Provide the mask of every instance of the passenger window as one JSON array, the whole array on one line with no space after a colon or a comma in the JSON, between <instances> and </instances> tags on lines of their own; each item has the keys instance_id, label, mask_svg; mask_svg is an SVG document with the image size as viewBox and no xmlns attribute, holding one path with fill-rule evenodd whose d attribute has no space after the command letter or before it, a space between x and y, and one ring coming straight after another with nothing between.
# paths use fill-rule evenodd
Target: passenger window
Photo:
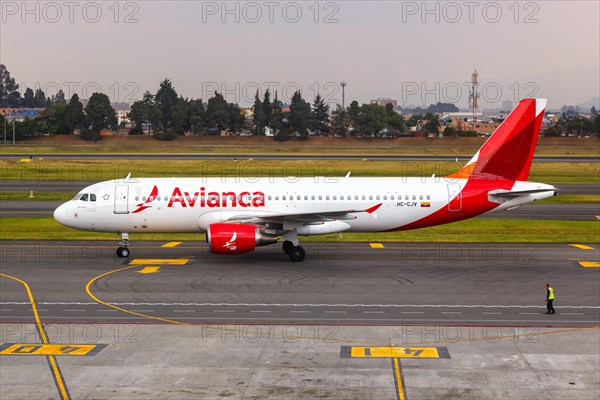
<instances>
[{"instance_id":1,"label":"passenger window","mask_svg":"<svg viewBox=\"0 0 600 400\"><path fill-rule=\"evenodd\" d=\"M364 195L362 195L362 200L366 200L366 196Z\"/></svg>"},{"instance_id":2,"label":"passenger window","mask_svg":"<svg viewBox=\"0 0 600 400\"><path fill-rule=\"evenodd\" d=\"M412 200L416 200L416 195L412 195Z\"/></svg>"},{"instance_id":3,"label":"passenger window","mask_svg":"<svg viewBox=\"0 0 600 400\"><path fill-rule=\"evenodd\" d=\"M383 200L387 200L387 195L384 195L383 198Z\"/></svg>"},{"instance_id":4,"label":"passenger window","mask_svg":"<svg viewBox=\"0 0 600 400\"><path fill-rule=\"evenodd\" d=\"M430 195L427 195L426 198L428 200L430 200Z\"/></svg>"},{"instance_id":5,"label":"passenger window","mask_svg":"<svg viewBox=\"0 0 600 400\"><path fill-rule=\"evenodd\" d=\"M373 195L369 195L369 200L373 200Z\"/></svg>"},{"instance_id":6,"label":"passenger window","mask_svg":"<svg viewBox=\"0 0 600 400\"><path fill-rule=\"evenodd\" d=\"M304 199L305 201L308 200L308 196L306 195L304 195Z\"/></svg>"},{"instance_id":7,"label":"passenger window","mask_svg":"<svg viewBox=\"0 0 600 400\"><path fill-rule=\"evenodd\" d=\"M315 200L315 195L312 195L311 198L313 200Z\"/></svg>"},{"instance_id":8,"label":"passenger window","mask_svg":"<svg viewBox=\"0 0 600 400\"><path fill-rule=\"evenodd\" d=\"M328 195L326 195L326 200L329 200L330 198L330 196Z\"/></svg>"},{"instance_id":9,"label":"passenger window","mask_svg":"<svg viewBox=\"0 0 600 400\"><path fill-rule=\"evenodd\" d=\"M380 195L377 195L376 198L376 200L380 200Z\"/></svg>"},{"instance_id":10,"label":"passenger window","mask_svg":"<svg viewBox=\"0 0 600 400\"><path fill-rule=\"evenodd\" d=\"M337 200L337 195L333 195L333 200Z\"/></svg>"},{"instance_id":11,"label":"passenger window","mask_svg":"<svg viewBox=\"0 0 600 400\"><path fill-rule=\"evenodd\" d=\"M344 195L340 195L340 200L344 200Z\"/></svg>"},{"instance_id":12,"label":"passenger window","mask_svg":"<svg viewBox=\"0 0 600 400\"><path fill-rule=\"evenodd\" d=\"M275 197L276 202L277 201L279 200L279 196L277 194Z\"/></svg>"},{"instance_id":13,"label":"passenger window","mask_svg":"<svg viewBox=\"0 0 600 400\"><path fill-rule=\"evenodd\" d=\"M423 200L423 196L421 194L419 197L420 200Z\"/></svg>"},{"instance_id":14,"label":"passenger window","mask_svg":"<svg viewBox=\"0 0 600 400\"><path fill-rule=\"evenodd\" d=\"M136 196L135 199L135 201L139 201L139 196Z\"/></svg>"},{"instance_id":15,"label":"passenger window","mask_svg":"<svg viewBox=\"0 0 600 400\"><path fill-rule=\"evenodd\" d=\"M395 196L393 195L391 195L391 200L394 200L395 198Z\"/></svg>"},{"instance_id":16,"label":"passenger window","mask_svg":"<svg viewBox=\"0 0 600 400\"><path fill-rule=\"evenodd\" d=\"M319 195L318 198L320 200L322 200L322 195Z\"/></svg>"},{"instance_id":17,"label":"passenger window","mask_svg":"<svg viewBox=\"0 0 600 400\"><path fill-rule=\"evenodd\" d=\"M282 201L283 199L285 201L287 198L286 194L285 196L284 194L282 197Z\"/></svg>"}]
</instances>

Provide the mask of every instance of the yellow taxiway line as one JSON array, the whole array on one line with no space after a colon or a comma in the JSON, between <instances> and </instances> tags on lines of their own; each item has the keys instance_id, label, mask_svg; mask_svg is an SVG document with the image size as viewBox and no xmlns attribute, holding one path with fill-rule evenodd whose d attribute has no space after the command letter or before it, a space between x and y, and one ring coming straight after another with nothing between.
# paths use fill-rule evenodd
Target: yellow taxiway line
<instances>
[{"instance_id":1,"label":"yellow taxiway line","mask_svg":"<svg viewBox=\"0 0 600 400\"><path fill-rule=\"evenodd\" d=\"M1 276L14 280L22 284L26 289L35 319L37 329L43 344L47 345L49 342L40 319L39 316L32 292L28 284L24 281L16 277L0 273ZM70 395L59 367L56 361L55 356L51 355L47 355L47 359L50 365L53 376L61 399L70 399Z\"/></svg>"}]
</instances>

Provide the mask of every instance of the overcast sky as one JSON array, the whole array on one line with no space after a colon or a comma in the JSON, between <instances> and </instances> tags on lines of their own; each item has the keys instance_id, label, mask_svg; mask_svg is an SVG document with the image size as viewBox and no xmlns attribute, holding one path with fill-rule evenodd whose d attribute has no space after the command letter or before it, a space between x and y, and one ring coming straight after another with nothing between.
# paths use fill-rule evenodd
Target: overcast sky
<instances>
[{"instance_id":1,"label":"overcast sky","mask_svg":"<svg viewBox=\"0 0 600 400\"><path fill-rule=\"evenodd\" d=\"M74 91L85 99L99 88L114 101L130 101L140 98L145 90L155 92L161 80L169 76L180 95L206 99L216 89L225 93L227 100L247 105L257 89L275 88L286 101L297 87L310 100L318 91L331 102L341 102L340 80L347 81L346 102L355 99L362 103L378 97L390 97L406 104L425 104L448 101L466 107L468 99L467 83L475 66L479 72L481 106L500 109L504 100L514 101L527 96L547 97L551 108L586 102L600 95L600 1L470 2L332 1L287 1L228 2L176 1L122 1L117 5L112 1L35 2L2 1L2 18L0 30L0 63L5 64L17 82L33 88L40 85L50 95L60 86L69 96Z\"/></svg>"}]
</instances>

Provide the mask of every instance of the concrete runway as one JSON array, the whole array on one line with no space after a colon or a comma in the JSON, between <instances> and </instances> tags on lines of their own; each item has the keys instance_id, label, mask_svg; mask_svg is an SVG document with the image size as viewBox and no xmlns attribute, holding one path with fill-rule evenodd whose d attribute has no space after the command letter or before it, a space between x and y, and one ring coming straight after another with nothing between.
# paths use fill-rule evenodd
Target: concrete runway
<instances>
[{"instance_id":1,"label":"concrete runway","mask_svg":"<svg viewBox=\"0 0 600 400\"><path fill-rule=\"evenodd\" d=\"M598 288L600 268L583 268L578 261L600 261L598 245L587 251L565 244L385 244L383 249L375 249L364 243L306 243L307 259L301 263L291 263L278 245L259 248L256 252L228 257L209 254L205 242L181 243L173 248L160 248L164 243L144 242L132 247L132 259L124 261L114 256L115 244L103 242L3 242L2 247L2 272L26 280L36 294L43 320L57 322L141 322L149 318L121 312L110 312L85 292L85 285L100 274L112 271L109 275L92 281L91 291L103 301L150 316L189 322L284 323L399 324L416 323L529 325L558 326L594 326L600 324ZM31 308L19 286L1 279L0 300L3 321L31 322ZM544 282L553 282L556 286L558 315L544 316ZM155 273L139 273L145 266L158 267ZM170 265L172 259L186 259L183 265Z\"/></svg>"},{"instance_id":2,"label":"concrete runway","mask_svg":"<svg viewBox=\"0 0 600 400\"><path fill-rule=\"evenodd\" d=\"M34 154L33 157L37 158L60 159L77 159L88 160L92 159L123 160L236 160L246 160L250 159L259 160L362 160L366 159L377 161L453 161L457 160L467 162L472 156L438 156L416 155L325 155L303 154L298 155L288 154L197 154L190 153L186 154L173 153L165 154L116 154L94 153L90 154L54 153L45 153L43 154ZM594 162L600 162L600 158L596 156L534 156L534 162L567 162L572 163L583 162L587 163ZM14 159L29 158L31 154L0 154L0 159Z\"/></svg>"},{"instance_id":3,"label":"concrete runway","mask_svg":"<svg viewBox=\"0 0 600 400\"><path fill-rule=\"evenodd\" d=\"M541 220L564 220L587 221L596 221L600 215L600 204L538 204L534 203L508 211L504 211L494 212L480 216L480 218L526 219ZM64 201L24 201L0 200L0 217L47 217L52 216L54 211Z\"/></svg>"},{"instance_id":4,"label":"concrete runway","mask_svg":"<svg viewBox=\"0 0 600 400\"><path fill-rule=\"evenodd\" d=\"M600 262L599 245L535 244L384 244L384 248L372 248L367 244L306 244L308 256L304 263L291 263L277 245L263 248L254 253L231 257L210 255L202 242L188 242L166 248L164 242L137 242L130 260L115 257L113 242L47 242L17 241L0 243L0 399L59 398L146 399L423 399L596 400L600 394L600 299L598 295L600 268L584 268L579 261ZM556 315L544 315L545 282L552 282L556 292Z\"/></svg>"}]
</instances>

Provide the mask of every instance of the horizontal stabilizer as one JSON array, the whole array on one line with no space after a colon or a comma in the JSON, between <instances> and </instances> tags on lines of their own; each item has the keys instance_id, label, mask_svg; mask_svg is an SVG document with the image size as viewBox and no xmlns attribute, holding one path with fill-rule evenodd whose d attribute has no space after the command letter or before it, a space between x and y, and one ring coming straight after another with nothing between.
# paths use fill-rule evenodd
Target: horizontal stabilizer
<instances>
[{"instance_id":1,"label":"horizontal stabilizer","mask_svg":"<svg viewBox=\"0 0 600 400\"><path fill-rule=\"evenodd\" d=\"M497 197L510 198L518 197L524 195L549 192L553 191L555 192L559 189L553 188L541 188L539 189L513 191L497 190L489 192L489 195Z\"/></svg>"}]
</instances>

